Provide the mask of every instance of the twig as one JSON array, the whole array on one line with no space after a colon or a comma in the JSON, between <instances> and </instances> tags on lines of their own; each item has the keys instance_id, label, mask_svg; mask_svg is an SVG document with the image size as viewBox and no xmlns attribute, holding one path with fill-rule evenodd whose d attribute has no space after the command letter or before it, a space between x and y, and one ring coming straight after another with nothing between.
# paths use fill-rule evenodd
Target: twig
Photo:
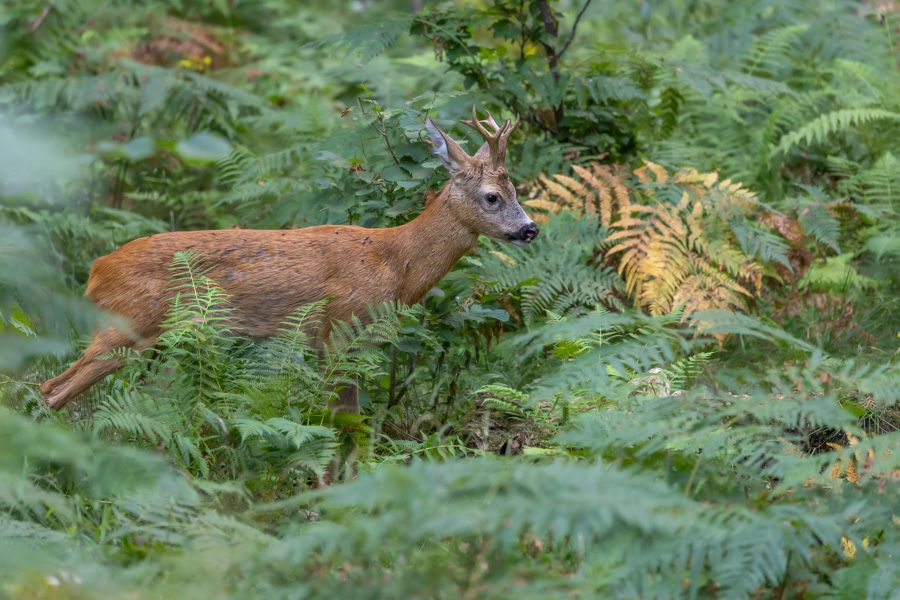
<instances>
[{"instance_id":1,"label":"twig","mask_svg":"<svg viewBox=\"0 0 900 600\"><path fill-rule=\"evenodd\" d=\"M416 17L414 21L431 27L443 33L449 38L457 42L471 57L476 58L476 56L468 46L463 42L464 41L452 32L422 17Z\"/></svg>"},{"instance_id":2,"label":"twig","mask_svg":"<svg viewBox=\"0 0 900 600\"><path fill-rule=\"evenodd\" d=\"M395 403L394 394L396 379L396 346L391 346L391 366L389 378L389 395L388 408L391 408Z\"/></svg>"},{"instance_id":3,"label":"twig","mask_svg":"<svg viewBox=\"0 0 900 600\"><path fill-rule=\"evenodd\" d=\"M402 387L398 392L389 405L389 408L395 404L399 403L406 393L413 378L414 372L417 366L419 356L419 352L416 352L413 356L408 374L404 382Z\"/></svg>"},{"instance_id":4,"label":"twig","mask_svg":"<svg viewBox=\"0 0 900 600\"><path fill-rule=\"evenodd\" d=\"M548 0L536 0L541 13L545 31L555 40L558 36L558 23L547 1ZM541 41L541 44L547 57L550 69L553 73L555 81L559 79L559 74L556 68L557 64L557 56L554 48L545 41Z\"/></svg>"},{"instance_id":5,"label":"twig","mask_svg":"<svg viewBox=\"0 0 900 600\"><path fill-rule=\"evenodd\" d=\"M416 351L413 356L409 370L402 387L395 396L393 392L395 384L395 356L396 347L392 347L392 353L391 357L392 361L390 391L390 400L387 409L391 408L401 400L406 393L414 375L419 359L420 351ZM421 314L419 321L420 326L424 325L425 315Z\"/></svg>"},{"instance_id":6,"label":"twig","mask_svg":"<svg viewBox=\"0 0 900 600\"><path fill-rule=\"evenodd\" d=\"M577 16L573 24L569 37L567 41L563 47L556 55L557 62L573 42L578 24L592 0L586 0L585 4Z\"/></svg>"},{"instance_id":7,"label":"twig","mask_svg":"<svg viewBox=\"0 0 900 600\"><path fill-rule=\"evenodd\" d=\"M386 127L383 116L379 111L378 117L383 129L379 129L375 124L376 123L372 123L373 128L383 137L386 143L388 149L395 163L400 166L399 160L397 158L393 149L386 131Z\"/></svg>"},{"instance_id":8,"label":"twig","mask_svg":"<svg viewBox=\"0 0 900 600\"><path fill-rule=\"evenodd\" d=\"M51 9L51 5L45 5L45 6L40 14L30 26L29 31L33 33L38 29L49 14Z\"/></svg>"},{"instance_id":9,"label":"twig","mask_svg":"<svg viewBox=\"0 0 900 600\"><path fill-rule=\"evenodd\" d=\"M541 13L545 29L551 36L555 38L558 32L558 23L554 17L553 13L546 0L538 0L538 6Z\"/></svg>"},{"instance_id":10,"label":"twig","mask_svg":"<svg viewBox=\"0 0 900 600\"><path fill-rule=\"evenodd\" d=\"M23 385L28 386L40 387L42 384L38 382L33 382L18 380L13 379L7 376L3 376L0 380L0 385L13 384Z\"/></svg>"},{"instance_id":11,"label":"twig","mask_svg":"<svg viewBox=\"0 0 900 600\"><path fill-rule=\"evenodd\" d=\"M777 600L782 600L784 597L785 590L788 584L789 571L788 570L789 563L791 559L793 550L790 550L787 554L785 562L785 567L783 575L779 583Z\"/></svg>"},{"instance_id":12,"label":"twig","mask_svg":"<svg viewBox=\"0 0 900 600\"><path fill-rule=\"evenodd\" d=\"M387 132L387 128L385 123L384 114L379 109L378 105L376 104L374 109L378 119L382 127L380 130L375 123L371 123L371 126L382 136L386 143L388 149L395 163L400 167L400 164L390 142ZM366 113L364 109L360 98L357 96L357 103L362 114L365 115ZM370 91L370 96L374 96L373 95Z\"/></svg>"}]
</instances>

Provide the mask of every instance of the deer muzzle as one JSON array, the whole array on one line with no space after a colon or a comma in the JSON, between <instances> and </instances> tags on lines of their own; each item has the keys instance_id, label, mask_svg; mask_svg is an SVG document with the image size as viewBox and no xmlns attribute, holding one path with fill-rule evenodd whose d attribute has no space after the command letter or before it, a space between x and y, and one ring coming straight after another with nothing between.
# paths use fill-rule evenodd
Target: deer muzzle
<instances>
[{"instance_id":1,"label":"deer muzzle","mask_svg":"<svg viewBox=\"0 0 900 600\"><path fill-rule=\"evenodd\" d=\"M531 243L537 236L539 232L539 229L535 223L533 222L525 225L513 234L506 234L507 239L514 244L518 246L525 246Z\"/></svg>"}]
</instances>

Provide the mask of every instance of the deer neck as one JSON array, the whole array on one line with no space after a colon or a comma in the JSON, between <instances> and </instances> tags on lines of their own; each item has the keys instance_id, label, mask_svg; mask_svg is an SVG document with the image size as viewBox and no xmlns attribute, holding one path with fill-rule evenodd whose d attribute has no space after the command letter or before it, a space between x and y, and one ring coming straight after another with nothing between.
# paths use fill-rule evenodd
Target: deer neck
<instances>
[{"instance_id":1,"label":"deer neck","mask_svg":"<svg viewBox=\"0 0 900 600\"><path fill-rule=\"evenodd\" d=\"M396 228L391 253L395 271L401 275L402 287L397 299L406 304L415 304L447 274L463 255L475 245L478 236L460 223L450 212L450 185L446 184L435 197L428 199L422 213L410 222Z\"/></svg>"}]
</instances>

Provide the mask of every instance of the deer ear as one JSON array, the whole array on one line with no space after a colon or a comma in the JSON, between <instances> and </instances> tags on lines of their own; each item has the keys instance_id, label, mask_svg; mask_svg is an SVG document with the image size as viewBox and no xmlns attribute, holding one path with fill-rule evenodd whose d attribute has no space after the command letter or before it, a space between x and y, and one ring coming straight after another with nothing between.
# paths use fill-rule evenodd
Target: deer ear
<instances>
[{"instance_id":1,"label":"deer ear","mask_svg":"<svg viewBox=\"0 0 900 600\"><path fill-rule=\"evenodd\" d=\"M463 169L468 163L470 158L456 141L439 129L429 117L426 121L426 128L431 138L434 152L448 170L452 173Z\"/></svg>"},{"instance_id":2,"label":"deer ear","mask_svg":"<svg viewBox=\"0 0 900 600\"><path fill-rule=\"evenodd\" d=\"M486 160L490 158L490 149L489 145L485 141L479 149L474 156L474 158L484 159Z\"/></svg>"}]
</instances>

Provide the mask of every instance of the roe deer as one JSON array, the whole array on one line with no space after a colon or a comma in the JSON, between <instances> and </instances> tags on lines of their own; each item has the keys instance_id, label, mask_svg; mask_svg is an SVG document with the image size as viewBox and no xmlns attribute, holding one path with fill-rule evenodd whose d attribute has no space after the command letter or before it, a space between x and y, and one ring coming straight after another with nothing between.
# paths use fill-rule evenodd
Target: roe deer
<instances>
[{"instance_id":1,"label":"roe deer","mask_svg":"<svg viewBox=\"0 0 900 600\"><path fill-rule=\"evenodd\" d=\"M473 106L473 119L462 122L479 132L486 141L473 157L429 119L425 122L435 153L450 173L450 181L426 203L421 215L406 224L394 228L368 229L355 226L317 226L293 230L225 230L164 233L134 240L92 263L86 294L98 307L131 320L132 332L109 327L98 332L82 357L60 375L45 382L40 389L47 405L57 410L121 366L119 360L97 358L125 346L139 351L153 346L160 334L172 293L169 266L176 251L194 250L201 255L210 277L229 294L238 319L234 333L254 340L274 336L285 318L302 305L330 297L314 341L319 348L328 341L333 321L367 316L366 303L396 301L409 305L421 301L425 295L482 236L527 246L539 231L517 202L516 192L505 167L505 151L509 137L520 121L499 127L490 115L480 122ZM337 412L359 412L356 387L342 389L331 406Z\"/></svg>"}]
</instances>

